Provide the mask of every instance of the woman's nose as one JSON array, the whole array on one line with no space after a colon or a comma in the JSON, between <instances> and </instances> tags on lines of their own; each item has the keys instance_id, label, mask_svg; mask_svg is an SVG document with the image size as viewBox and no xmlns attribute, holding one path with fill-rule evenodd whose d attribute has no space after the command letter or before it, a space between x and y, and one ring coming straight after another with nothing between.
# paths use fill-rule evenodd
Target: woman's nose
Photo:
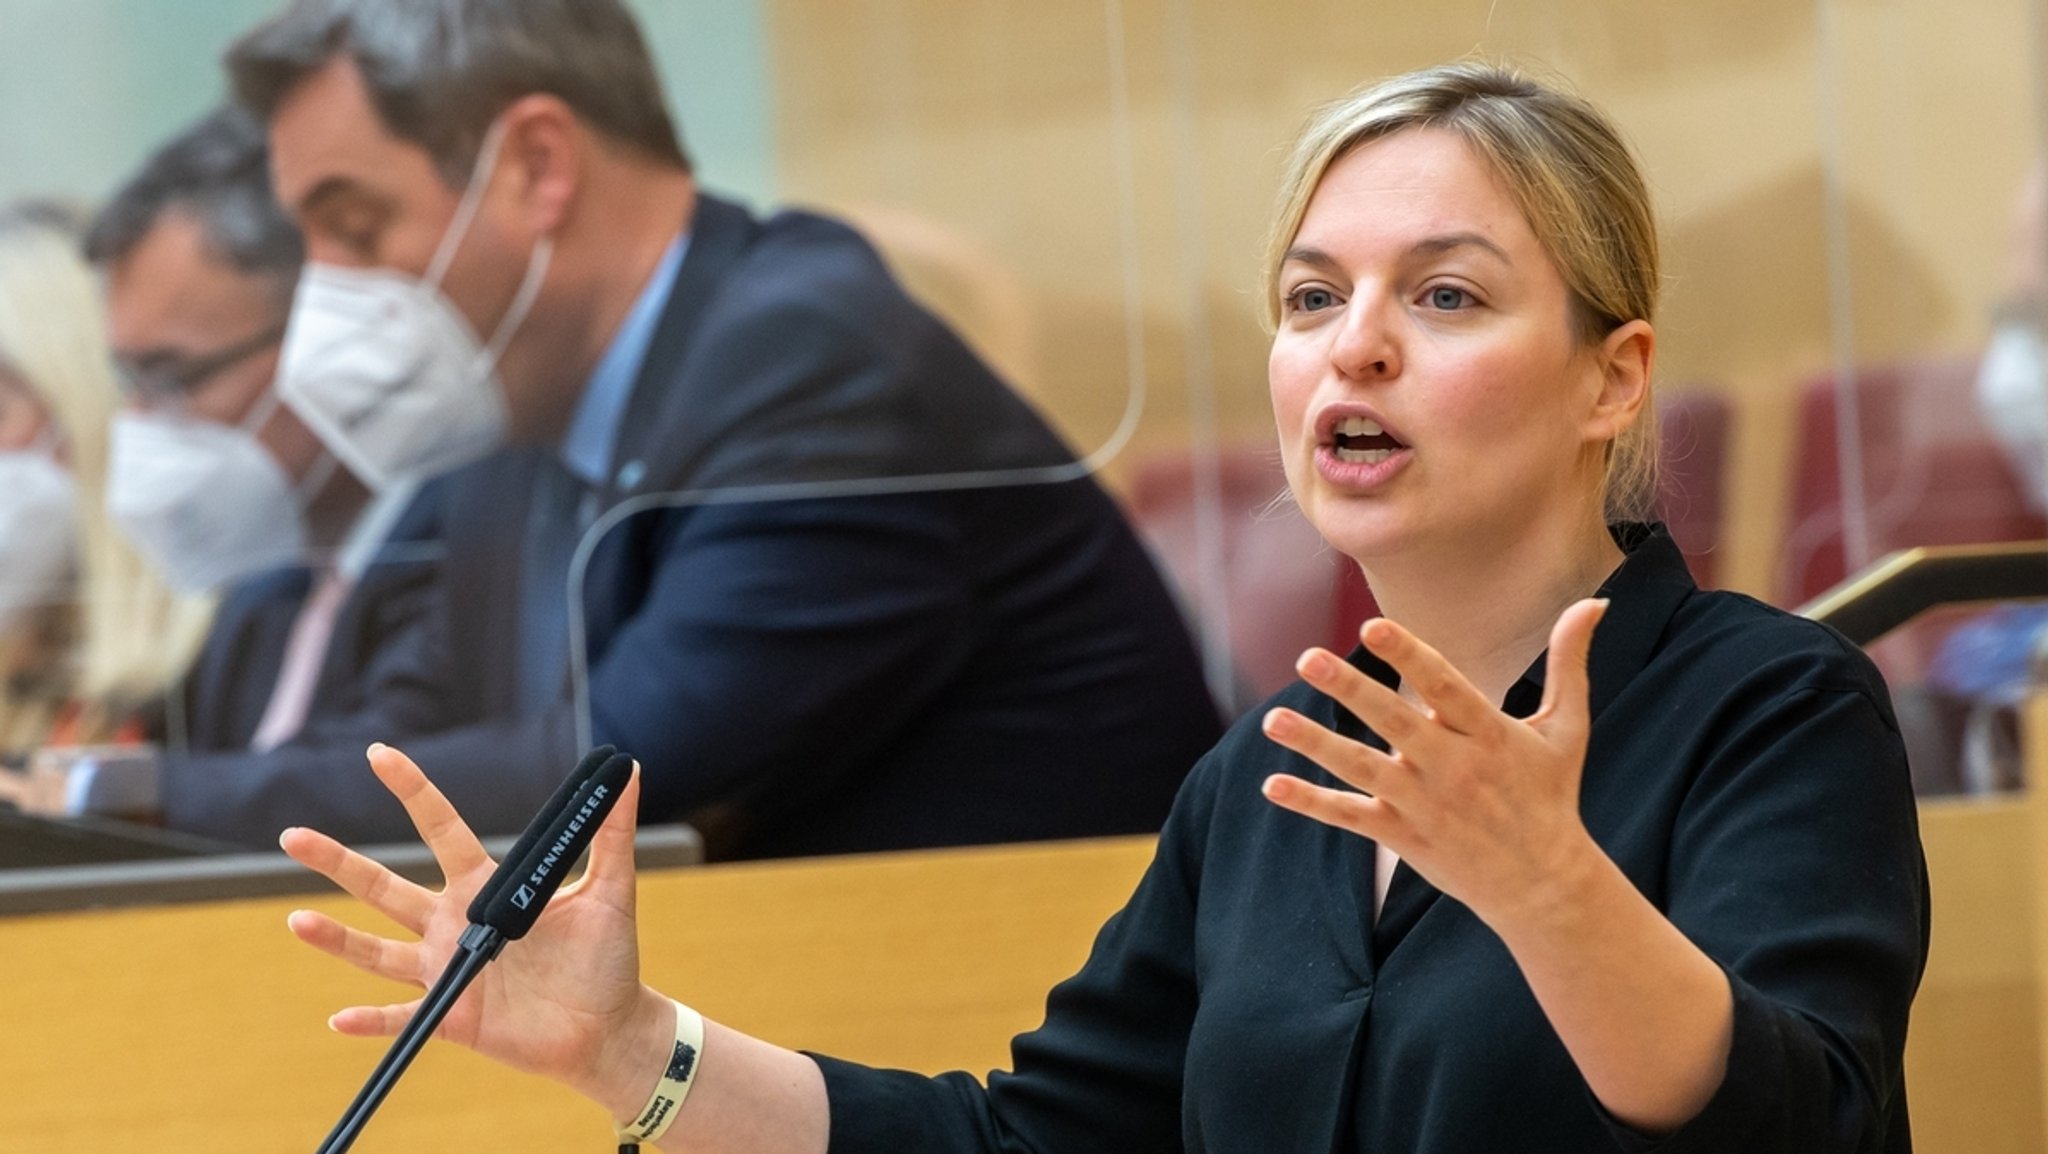
<instances>
[{"instance_id":1,"label":"woman's nose","mask_svg":"<svg viewBox=\"0 0 2048 1154\"><path fill-rule=\"evenodd\" d=\"M1390 378L1400 372L1400 358L1392 320L1387 314L1385 303L1360 295L1351 302L1332 340L1330 355L1334 367L1346 377L1364 380Z\"/></svg>"}]
</instances>

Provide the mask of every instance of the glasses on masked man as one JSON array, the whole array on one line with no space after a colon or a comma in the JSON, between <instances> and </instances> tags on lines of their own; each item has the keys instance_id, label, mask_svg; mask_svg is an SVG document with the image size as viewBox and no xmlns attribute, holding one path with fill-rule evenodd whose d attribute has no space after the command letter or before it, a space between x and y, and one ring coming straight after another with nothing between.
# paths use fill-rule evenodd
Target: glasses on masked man
<instances>
[{"instance_id":1,"label":"glasses on masked man","mask_svg":"<svg viewBox=\"0 0 2048 1154\"><path fill-rule=\"evenodd\" d=\"M239 419L228 421L209 415L209 392L232 370L282 343L287 326L281 322L221 349L186 360L160 358L116 363L127 404L113 419L106 511L128 538L174 587L193 592L211 590L242 576L299 560L307 548L303 507L333 471L333 460L325 457L302 481L295 482L257 435L278 411L279 399L270 382Z\"/></svg>"}]
</instances>

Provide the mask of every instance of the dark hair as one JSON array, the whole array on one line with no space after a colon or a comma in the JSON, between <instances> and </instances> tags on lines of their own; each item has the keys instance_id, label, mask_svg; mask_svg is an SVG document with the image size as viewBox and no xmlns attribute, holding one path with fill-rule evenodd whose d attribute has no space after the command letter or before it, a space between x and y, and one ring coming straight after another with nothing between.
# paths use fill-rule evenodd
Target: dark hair
<instances>
[{"instance_id":1,"label":"dark hair","mask_svg":"<svg viewBox=\"0 0 2048 1154\"><path fill-rule=\"evenodd\" d=\"M270 180L266 131L246 110L230 105L212 112L159 148L95 216L84 238L85 256L102 266L128 257L170 209L184 210L198 219L208 249L241 271L272 277L288 294L304 262L303 238L276 200Z\"/></svg>"},{"instance_id":2,"label":"dark hair","mask_svg":"<svg viewBox=\"0 0 2048 1154\"><path fill-rule=\"evenodd\" d=\"M314 72L345 53L359 68L386 129L425 148L450 184L465 183L488 128L503 109L522 96L543 92L559 98L598 132L688 172L690 165L665 102L654 63L633 17L618 0L293 0L282 13L243 36L228 52L226 63L237 98L267 122L287 95Z\"/></svg>"}]
</instances>

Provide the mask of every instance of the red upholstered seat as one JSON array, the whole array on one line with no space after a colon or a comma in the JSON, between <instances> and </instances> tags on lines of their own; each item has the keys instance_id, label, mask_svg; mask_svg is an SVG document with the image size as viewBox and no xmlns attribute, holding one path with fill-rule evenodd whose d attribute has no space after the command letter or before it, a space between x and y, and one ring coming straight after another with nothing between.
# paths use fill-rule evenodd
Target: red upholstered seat
<instances>
[{"instance_id":1,"label":"red upholstered seat","mask_svg":"<svg viewBox=\"0 0 2048 1154\"><path fill-rule=\"evenodd\" d=\"M2028 505L2020 481L1980 415L1974 394L1975 358L1942 358L1875 366L1857 371L1854 379L1865 480L1863 498L1872 561L1890 551L1911 546L2033 539L2048 535L2048 523ZM1801 393L1793 472L1792 508L1784 543L1778 587L1782 604L1799 605L1843 580L1849 570L1844 543L1835 379L1826 375L1807 382Z\"/></svg>"},{"instance_id":2,"label":"red upholstered seat","mask_svg":"<svg viewBox=\"0 0 2048 1154\"><path fill-rule=\"evenodd\" d=\"M1318 644L1348 647L1352 642L1334 634L1342 581L1347 573L1361 595L1364 587L1353 566L1325 544L1288 497L1276 446L1262 444L1226 447L1211 462L1189 455L1160 456L1140 465L1129 487L1126 503L1134 524L1154 551L1208 645L1223 643L1235 670L1225 705L1234 713L1252 706L1293 679L1293 664L1304 648Z\"/></svg>"}]
</instances>

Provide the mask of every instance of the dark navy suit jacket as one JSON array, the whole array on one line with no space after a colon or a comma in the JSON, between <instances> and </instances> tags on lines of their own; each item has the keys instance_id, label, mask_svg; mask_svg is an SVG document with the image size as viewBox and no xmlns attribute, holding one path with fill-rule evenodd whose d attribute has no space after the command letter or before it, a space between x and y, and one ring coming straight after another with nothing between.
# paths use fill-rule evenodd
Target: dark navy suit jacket
<instances>
[{"instance_id":1,"label":"dark navy suit jacket","mask_svg":"<svg viewBox=\"0 0 2048 1154\"><path fill-rule=\"evenodd\" d=\"M353 839L410 837L402 813L361 767L362 741L399 742L484 832L518 829L574 759L582 709L592 736L638 755L645 770L644 820L696 820L719 856L772 856L1156 830L1185 771L1221 732L1188 636L1160 577L1116 508L1046 425L939 322L907 298L866 243L841 224L799 213L763 221L707 196L699 200L689 248L626 411L581 587L579 629L588 687L535 711L517 706L523 528L537 452L509 450L449 480L443 511L448 548L431 613L403 639L365 723L166 783L167 815L174 827L259 843L287 824L311 824Z\"/></svg>"},{"instance_id":2,"label":"dark navy suit jacket","mask_svg":"<svg viewBox=\"0 0 2048 1154\"><path fill-rule=\"evenodd\" d=\"M246 751L274 692L294 623L312 588L313 572L300 565L266 571L234 584L222 598L204 644L170 703L162 728L169 760L178 762ZM378 666L389 654L392 641L420 621L429 607L441 553L438 485L425 486L394 523L378 551L339 608L318 671L305 725L316 730L331 720L356 717L364 710L380 679ZM181 775L209 770L197 766L169 771Z\"/></svg>"}]
</instances>

